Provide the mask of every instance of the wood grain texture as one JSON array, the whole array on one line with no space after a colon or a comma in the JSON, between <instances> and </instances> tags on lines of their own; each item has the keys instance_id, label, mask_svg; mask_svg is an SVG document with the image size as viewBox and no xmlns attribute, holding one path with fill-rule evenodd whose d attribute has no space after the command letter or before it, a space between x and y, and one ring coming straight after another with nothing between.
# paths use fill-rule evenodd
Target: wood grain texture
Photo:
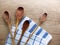
<instances>
[{"instance_id":1,"label":"wood grain texture","mask_svg":"<svg viewBox=\"0 0 60 45\"><path fill-rule=\"evenodd\" d=\"M49 13L48 14L47 20L40 26L42 27L52 35L53 37L52 41L48 44L51 45L60 45L60 0L0 0L0 45L4 45L6 38L8 34L8 29L2 18L3 13L5 10L9 11L11 18L12 24L16 23L15 22L15 14L17 7L22 6L24 7L25 11L25 15L29 17L34 20L38 25L39 23L39 19L41 15L45 12Z\"/></svg>"}]
</instances>

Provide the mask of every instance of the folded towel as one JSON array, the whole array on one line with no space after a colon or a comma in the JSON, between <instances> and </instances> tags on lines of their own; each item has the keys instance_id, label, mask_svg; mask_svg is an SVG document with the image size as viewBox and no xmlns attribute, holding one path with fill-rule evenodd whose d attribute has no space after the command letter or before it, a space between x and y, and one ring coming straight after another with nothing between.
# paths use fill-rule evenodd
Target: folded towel
<instances>
[{"instance_id":1,"label":"folded towel","mask_svg":"<svg viewBox=\"0 0 60 45\"><path fill-rule=\"evenodd\" d=\"M41 27L36 24L33 20L28 17L24 17L20 23L18 27L15 39L15 43L17 44L20 37L22 33L22 28L23 24L27 19L30 23L30 24L26 32L25 32L23 37L20 43L20 45L24 45L26 42L29 36L35 29L36 28L37 28L33 35L32 36L29 40L27 44L28 45L48 45L48 44L52 38L52 36ZM12 41L11 43L11 37L9 32L5 45L11 45ZM12 26L12 33L14 36L15 27L16 26Z\"/></svg>"}]
</instances>

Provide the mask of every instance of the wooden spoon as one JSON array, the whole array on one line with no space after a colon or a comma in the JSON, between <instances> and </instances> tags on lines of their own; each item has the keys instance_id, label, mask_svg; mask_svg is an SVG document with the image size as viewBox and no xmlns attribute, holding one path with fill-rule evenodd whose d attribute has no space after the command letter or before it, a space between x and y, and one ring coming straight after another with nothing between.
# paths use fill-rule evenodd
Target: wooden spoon
<instances>
[{"instance_id":1,"label":"wooden spoon","mask_svg":"<svg viewBox=\"0 0 60 45\"><path fill-rule=\"evenodd\" d=\"M27 20L26 20L23 25L22 29L22 33L20 38L17 44L18 45L20 45L21 40L23 36L29 25L29 21Z\"/></svg>"},{"instance_id":2,"label":"wooden spoon","mask_svg":"<svg viewBox=\"0 0 60 45\"><path fill-rule=\"evenodd\" d=\"M24 8L22 7L18 7L16 11L16 16L15 14L16 18L16 26L14 34L14 40L16 36L16 30L17 32L18 25L24 15Z\"/></svg>"},{"instance_id":3,"label":"wooden spoon","mask_svg":"<svg viewBox=\"0 0 60 45\"><path fill-rule=\"evenodd\" d=\"M12 45L15 45L12 33L11 28L11 23L8 11L5 11L3 17L4 21L7 23L9 30L11 37L12 41Z\"/></svg>"}]
</instances>

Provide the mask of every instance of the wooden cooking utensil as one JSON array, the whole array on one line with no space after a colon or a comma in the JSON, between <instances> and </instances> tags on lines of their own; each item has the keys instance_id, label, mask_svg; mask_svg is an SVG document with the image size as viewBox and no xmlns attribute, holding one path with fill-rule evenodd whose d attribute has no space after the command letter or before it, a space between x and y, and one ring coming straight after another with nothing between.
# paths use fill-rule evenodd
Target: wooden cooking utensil
<instances>
[{"instance_id":1,"label":"wooden cooking utensil","mask_svg":"<svg viewBox=\"0 0 60 45\"><path fill-rule=\"evenodd\" d=\"M23 36L29 25L29 21L27 20L23 23L22 32L21 36L17 44L18 45L20 45L21 40Z\"/></svg>"},{"instance_id":2,"label":"wooden cooking utensil","mask_svg":"<svg viewBox=\"0 0 60 45\"><path fill-rule=\"evenodd\" d=\"M24 15L24 8L22 7L18 7L16 11L16 26L14 34L14 39L15 39L18 26L19 23Z\"/></svg>"},{"instance_id":3,"label":"wooden cooking utensil","mask_svg":"<svg viewBox=\"0 0 60 45\"><path fill-rule=\"evenodd\" d=\"M8 11L5 11L3 17L4 21L7 23L9 30L8 30L10 33L12 41L12 45L15 45L12 33L11 28L11 23Z\"/></svg>"}]
</instances>

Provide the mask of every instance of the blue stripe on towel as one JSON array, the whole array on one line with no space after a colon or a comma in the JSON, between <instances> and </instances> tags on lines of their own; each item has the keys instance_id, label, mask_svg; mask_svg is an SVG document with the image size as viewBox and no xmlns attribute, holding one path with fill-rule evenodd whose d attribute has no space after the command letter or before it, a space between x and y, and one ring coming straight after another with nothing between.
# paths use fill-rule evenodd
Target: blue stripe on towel
<instances>
[{"instance_id":1,"label":"blue stripe on towel","mask_svg":"<svg viewBox=\"0 0 60 45\"><path fill-rule=\"evenodd\" d=\"M34 45L34 44L36 37L36 35L33 41L32 45Z\"/></svg>"},{"instance_id":2,"label":"blue stripe on towel","mask_svg":"<svg viewBox=\"0 0 60 45\"><path fill-rule=\"evenodd\" d=\"M36 34L37 35L38 35L42 32L42 28L40 28ZM34 43L36 39L37 36L36 35L33 41L32 45L34 45Z\"/></svg>"},{"instance_id":3,"label":"blue stripe on towel","mask_svg":"<svg viewBox=\"0 0 60 45\"><path fill-rule=\"evenodd\" d=\"M40 28L36 34L37 35L38 35L42 32L42 28Z\"/></svg>"},{"instance_id":4,"label":"blue stripe on towel","mask_svg":"<svg viewBox=\"0 0 60 45\"><path fill-rule=\"evenodd\" d=\"M43 38L46 38L48 34L47 31L43 36Z\"/></svg>"},{"instance_id":5,"label":"blue stripe on towel","mask_svg":"<svg viewBox=\"0 0 60 45\"><path fill-rule=\"evenodd\" d=\"M42 42L43 38L46 38L48 35L48 33L46 32L41 39L41 40L39 44L40 45Z\"/></svg>"},{"instance_id":6,"label":"blue stripe on towel","mask_svg":"<svg viewBox=\"0 0 60 45\"><path fill-rule=\"evenodd\" d=\"M32 25L34 26L28 31L31 33L32 33L32 31L36 28L37 24Z\"/></svg>"}]
</instances>

